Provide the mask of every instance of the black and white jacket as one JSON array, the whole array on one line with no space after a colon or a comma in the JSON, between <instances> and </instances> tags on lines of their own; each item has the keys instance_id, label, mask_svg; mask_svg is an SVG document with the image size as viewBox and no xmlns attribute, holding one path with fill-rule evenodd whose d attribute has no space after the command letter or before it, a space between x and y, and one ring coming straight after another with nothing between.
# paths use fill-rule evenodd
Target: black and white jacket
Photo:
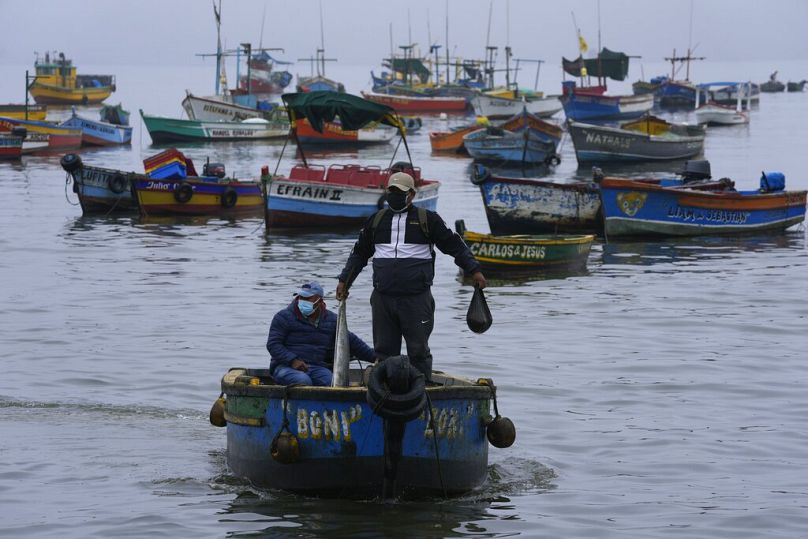
<instances>
[{"instance_id":1,"label":"black and white jacket","mask_svg":"<svg viewBox=\"0 0 808 539\"><path fill-rule=\"evenodd\" d=\"M387 210L374 229L372 225L375 213L365 222L346 264L339 277L340 281L344 282L349 286L366 265L369 259L373 256L373 285L378 292L391 295L408 295L421 293L429 289L433 282L435 254L432 245L436 246L440 251L453 257L457 265L470 274L480 270L480 266L460 236L449 229L438 213L426 211L428 238L419 222L417 209L411 206L406 213L395 213L391 210Z\"/></svg>"}]
</instances>

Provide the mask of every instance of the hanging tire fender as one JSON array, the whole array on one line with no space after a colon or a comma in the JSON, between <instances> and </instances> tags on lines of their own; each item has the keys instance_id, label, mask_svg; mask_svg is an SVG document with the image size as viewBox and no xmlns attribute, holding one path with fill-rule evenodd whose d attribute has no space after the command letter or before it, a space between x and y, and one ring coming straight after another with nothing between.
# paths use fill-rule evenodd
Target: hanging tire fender
<instances>
[{"instance_id":1,"label":"hanging tire fender","mask_svg":"<svg viewBox=\"0 0 808 539\"><path fill-rule=\"evenodd\" d=\"M122 194L126 189L127 185L127 181L125 177L120 173L116 173L108 179L108 186L109 190L116 194Z\"/></svg>"},{"instance_id":2,"label":"hanging tire fender","mask_svg":"<svg viewBox=\"0 0 808 539\"><path fill-rule=\"evenodd\" d=\"M188 202L192 199L193 195L193 187L189 184L185 182L178 182L174 190L174 197L177 202L183 204Z\"/></svg>"},{"instance_id":3,"label":"hanging tire fender","mask_svg":"<svg viewBox=\"0 0 808 539\"><path fill-rule=\"evenodd\" d=\"M231 208L235 206L238 199L238 195L236 191L233 187L227 187L222 194L220 202L223 208Z\"/></svg>"},{"instance_id":4,"label":"hanging tire fender","mask_svg":"<svg viewBox=\"0 0 808 539\"><path fill-rule=\"evenodd\" d=\"M490 173L486 167L478 163L474 163L470 177L471 183L475 185L481 185L490 177Z\"/></svg>"}]
</instances>

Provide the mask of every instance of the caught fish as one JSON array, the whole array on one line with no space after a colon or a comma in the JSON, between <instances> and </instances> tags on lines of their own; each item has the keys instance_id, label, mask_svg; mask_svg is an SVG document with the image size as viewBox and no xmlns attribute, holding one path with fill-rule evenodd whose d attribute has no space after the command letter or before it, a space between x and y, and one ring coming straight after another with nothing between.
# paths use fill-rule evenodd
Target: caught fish
<instances>
[{"instance_id":1,"label":"caught fish","mask_svg":"<svg viewBox=\"0 0 808 539\"><path fill-rule=\"evenodd\" d=\"M337 326L334 353L332 387L347 387L349 367L351 357L348 332L346 307L347 299L340 302L337 315Z\"/></svg>"}]
</instances>

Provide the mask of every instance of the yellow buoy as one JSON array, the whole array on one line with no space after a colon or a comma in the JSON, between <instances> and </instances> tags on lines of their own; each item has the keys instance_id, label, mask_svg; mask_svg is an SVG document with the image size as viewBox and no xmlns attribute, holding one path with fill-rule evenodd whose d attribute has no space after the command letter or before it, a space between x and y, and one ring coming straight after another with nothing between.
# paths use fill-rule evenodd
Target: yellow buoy
<instances>
[{"instance_id":1,"label":"yellow buoy","mask_svg":"<svg viewBox=\"0 0 808 539\"><path fill-rule=\"evenodd\" d=\"M225 427L227 423L224 416L225 404L225 398L220 396L214 403L210 411L209 419L211 424L218 427Z\"/></svg>"},{"instance_id":2,"label":"yellow buoy","mask_svg":"<svg viewBox=\"0 0 808 539\"><path fill-rule=\"evenodd\" d=\"M286 431L282 431L273 439L271 447L271 456L276 461L285 464L290 464L296 462L299 458L300 454L299 441L291 432Z\"/></svg>"}]
</instances>

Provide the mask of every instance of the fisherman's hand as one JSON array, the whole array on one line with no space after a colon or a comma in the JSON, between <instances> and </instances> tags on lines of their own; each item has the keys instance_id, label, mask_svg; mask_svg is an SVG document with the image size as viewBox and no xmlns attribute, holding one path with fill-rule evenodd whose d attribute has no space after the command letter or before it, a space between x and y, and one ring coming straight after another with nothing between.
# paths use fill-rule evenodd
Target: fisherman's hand
<instances>
[{"instance_id":1,"label":"fisherman's hand","mask_svg":"<svg viewBox=\"0 0 808 539\"><path fill-rule=\"evenodd\" d=\"M342 301L348 297L348 290L345 282L339 281L336 290L336 298L340 301Z\"/></svg>"},{"instance_id":2,"label":"fisherman's hand","mask_svg":"<svg viewBox=\"0 0 808 539\"><path fill-rule=\"evenodd\" d=\"M483 274L479 270L472 275L472 278L475 286L483 290L487 285L486 279Z\"/></svg>"},{"instance_id":3,"label":"fisherman's hand","mask_svg":"<svg viewBox=\"0 0 808 539\"><path fill-rule=\"evenodd\" d=\"M295 359L290 363L291 368L304 372L308 372L308 367L304 360L299 359Z\"/></svg>"}]
</instances>

